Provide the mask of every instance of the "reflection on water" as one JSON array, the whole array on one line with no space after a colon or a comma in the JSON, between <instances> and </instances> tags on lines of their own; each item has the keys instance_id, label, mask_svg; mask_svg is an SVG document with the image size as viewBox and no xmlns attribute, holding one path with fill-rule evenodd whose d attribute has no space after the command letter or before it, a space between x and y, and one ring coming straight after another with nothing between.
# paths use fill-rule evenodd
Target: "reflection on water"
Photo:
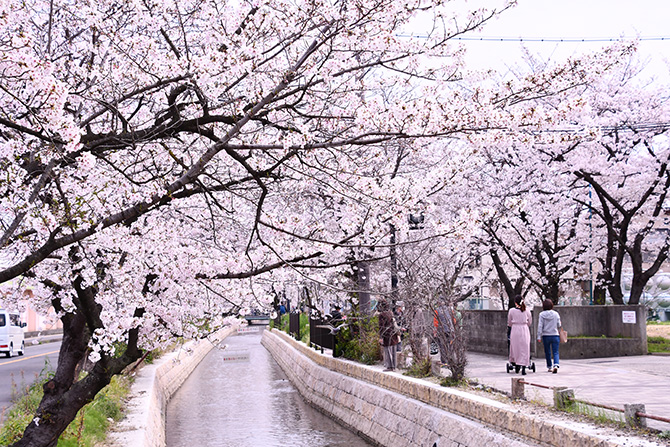
<instances>
[{"instance_id":1,"label":"reflection on water","mask_svg":"<svg viewBox=\"0 0 670 447\"><path fill-rule=\"evenodd\" d=\"M365 447L371 445L306 404L269 353L260 343L262 332L229 337L224 340L225 349L213 349L191 375L168 404L166 424L166 439L168 447L272 446L339 447Z\"/></svg>"}]
</instances>

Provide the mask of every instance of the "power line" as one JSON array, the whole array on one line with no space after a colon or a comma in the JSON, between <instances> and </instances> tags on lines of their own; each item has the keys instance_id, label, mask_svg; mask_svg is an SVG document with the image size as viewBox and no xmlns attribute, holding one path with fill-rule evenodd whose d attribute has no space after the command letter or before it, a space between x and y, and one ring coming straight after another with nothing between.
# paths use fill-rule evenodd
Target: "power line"
<instances>
[{"instance_id":1,"label":"power line","mask_svg":"<svg viewBox=\"0 0 670 447\"><path fill-rule=\"evenodd\" d=\"M670 41L670 37L649 37L633 39L629 38L526 38L496 37L482 37L478 38L462 37L455 37L454 40L468 41L507 42L547 42L558 43L562 42L569 43L594 42L607 42L630 41L634 40L641 41Z\"/></svg>"},{"instance_id":2,"label":"power line","mask_svg":"<svg viewBox=\"0 0 670 447\"><path fill-rule=\"evenodd\" d=\"M526 38L522 37L509 37L484 36L480 37L452 37L451 40L466 41L501 42L536 42L559 43L592 43L603 42L634 41L670 41L670 37L660 36L656 36L632 38L619 37L615 38L608 38L604 37L596 38L581 38L577 37L573 38L553 38L530 37ZM425 35L411 34L398 34L397 37L421 38L426 40L429 36Z\"/></svg>"}]
</instances>

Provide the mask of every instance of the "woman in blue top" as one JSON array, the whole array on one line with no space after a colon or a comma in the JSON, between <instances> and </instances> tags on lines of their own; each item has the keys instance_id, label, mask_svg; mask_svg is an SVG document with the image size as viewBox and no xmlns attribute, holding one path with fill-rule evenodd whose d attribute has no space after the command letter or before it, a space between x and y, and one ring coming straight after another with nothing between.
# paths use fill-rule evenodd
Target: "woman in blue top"
<instances>
[{"instance_id":1,"label":"woman in blue top","mask_svg":"<svg viewBox=\"0 0 670 447\"><path fill-rule=\"evenodd\" d=\"M537 335L538 341L543 343L547 367L549 372L557 373L559 366L559 330L562 326L560 316L553 308L553 302L549 299L543 300L543 311L539 314L539 319ZM552 357L553 359L553 367L552 364Z\"/></svg>"}]
</instances>

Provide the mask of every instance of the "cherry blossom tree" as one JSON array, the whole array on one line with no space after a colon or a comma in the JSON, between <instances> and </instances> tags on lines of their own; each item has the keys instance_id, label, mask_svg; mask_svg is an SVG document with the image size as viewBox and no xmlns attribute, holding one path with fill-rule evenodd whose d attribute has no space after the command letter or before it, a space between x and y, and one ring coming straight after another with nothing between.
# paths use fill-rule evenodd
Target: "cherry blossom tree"
<instances>
[{"instance_id":1,"label":"cherry blossom tree","mask_svg":"<svg viewBox=\"0 0 670 447\"><path fill-rule=\"evenodd\" d=\"M478 294L479 287L487 281L489 272L478 263L480 246L473 239L465 240L459 238L441 237L402 246L399 252L399 281L398 296L402 299L409 324L408 343L411 349L414 365L420 365L430 359L423 345L426 340L435 340L440 347L440 357L451 372L451 378L457 382L463 379L467 362L467 343L464 325L457 308L459 303Z\"/></svg>"},{"instance_id":2,"label":"cherry blossom tree","mask_svg":"<svg viewBox=\"0 0 670 447\"><path fill-rule=\"evenodd\" d=\"M488 127L496 117L493 107L476 110L469 95L444 95L445 84L461 78L459 50L449 44L451 38L473 30L508 6L503 2L498 10L460 11L441 2L256 1L252 2L196 0L183 2L61 1L0 2L0 132L3 173L0 189L3 229L0 281L9 304L25 286L57 310L65 329L57 373L45 386L45 397L18 445L53 446L75 413L120 370L174 335L205 336L254 303L268 304L272 281L285 279L281 267L291 266L291 274L339 264L348 248L373 244L385 237L390 222L414 204L402 179L389 178L396 159L385 154L384 143L442 137ZM426 39L409 39L401 34L418 16L429 17L432 27ZM86 357L95 362L85 379L79 379L77 365Z\"/></svg>"},{"instance_id":3,"label":"cherry blossom tree","mask_svg":"<svg viewBox=\"0 0 670 447\"><path fill-rule=\"evenodd\" d=\"M608 76L588 90L592 113L584 117L585 124L594 129L594 135L582 139L579 144L561 151L559 161L563 166L570 165L576 179L575 186L584 185L590 194L588 201L584 194L579 202L593 213L597 235L594 242L603 248L595 252L600 266L596 288L596 297L601 303L606 289L614 304L624 304L622 279L626 269L632 270L632 282L628 304L638 304L646 285L667 259L670 240L662 227L664 214L667 207L666 199L670 183L668 164L670 153L668 138L670 130L670 110L666 92L649 86L641 87L635 83L629 72L621 71L615 76Z\"/></svg>"},{"instance_id":4,"label":"cherry blossom tree","mask_svg":"<svg viewBox=\"0 0 670 447\"><path fill-rule=\"evenodd\" d=\"M582 266L589 247L586 211L571 198L571 192L567 188L561 192L551 192L540 185L540 189L533 189L515 197L511 196L502 199L502 203L509 201L494 212L490 212L482 224L490 250L490 255L510 301L517 294L524 294L523 284L531 287L540 299L550 299L557 304L566 291L572 287L583 272L577 267ZM510 279L510 267L518 279L514 285ZM503 253L505 262L499 256L499 252Z\"/></svg>"},{"instance_id":5,"label":"cherry blossom tree","mask_svg":"<svg viewBox=\"0 0 670 447\"><path fill-rule=\"evenodd\" d=\"M450 43L454 37L473 31L508 7L470 10L440 1L383 0L374 2L283 0L243 1L189 0L177 3L146 1L4 1L0 1L0 128L2 251L1 287L7 302L17 304L25 287L32 287L41 306L53 305L65 327L57 374L44 386L45 396L18 446L53 446L75 413L119 372L145 352L177 336L203 337L255 306L270 305L273 284L306 277L315 280L327 269L351 263L350 255L384 245L392 225L403 232L410 212L426 205L426 216L435 208L432 197L454 174L437 161L454 154L430 153L434 141L459 137L502 144L519 128L542 128L547 121L578 109L581 103L572 97L557 111L529 107L531 99L559 95L597 76L618 56L611 50L584 62L572 61L513 85L463 87L467 73L462 67L461 50ZM434 214L433 235L444 234L462 225ZM417 23L430 23L426 39L406 38L404 33ZM84 379L76 374L84 357L95 363ZM431 168L419 178L409 176L410 168ZM398 144L407 146L407 157L398 157ZM467 229L470 212L463 212L460 219ZM396 168L399 162L410 167L402 172Z\"/></svg>"},{"instance_id":6,"label":"cherry blossom tree","mask_svg":"<svg viewBox=\"0 0 670 447\"><path fill-rule=\"evenodd\" d=\"M474 200L484 205L482 221L492 247L491 256L508 295L522 291L522 282L512 283L510 277L520 278L540 295L556 301L563 292L561 288L578 279L587 279L591 264L600 263L597 288L607 291L615 303L624 304L621 280L625 269L632 269L636 285L630 296L630 303L636 304L646 283L658 270L667 257L667 241L659 227L667 191L667 98L655 88L636 82L631 53L623 52L621 64L613 64L599 76L587 80L580 86L555 95L541 95L531 100L532 107L520 108L530 115L550 109L556 111L543 128L519 128L515 137L496 144L480 145L489 165L473 177L477 183L474 193L482 191ZM517 273L509 274L510 268Z\"/></svg>"},{"instance_id":7,"label":"cherry blossom tree","mask_svg":"<svg viewBox=\"0 0 670 447\"><path fill-rule=\"evenodd\" d=\"M531 181L536 185L529 195L516 201L517 215L531 231L522 235L519 241L540 240L540 244L526 253L518 253L544 277L544 284L535 283L535 287L545 295L555 299L559 276L565 274L576 279L589 271L588 265L595 264L597 273L595 297L598 303L605 304L605 290L615 304L624 304L622 281L625 270L632 270L633 282L628 303L638 304L646 284L666 260L668 253L668 240L661 226L669 183L667 170L668 154L668 104L665 89L638 79L634 54L622 55L622 61L579 87L565 92L566 97L560 101L560 96L542 97L535 106L557 110L561 119L550 123L530 145L519 144L507 155L496 157L500 165L521 166L512 177L521 185ZM518 186L506 183L506 195ZM536 254L540 248L545 254L545 262ZM546 221L538 226L537 215ZM562 243L555 236L561 234L561 227L563 231ZM550 263L561 255L564 261ZM571 103L584 105L577 108L566 104ZM515 264L521 272L527 267ZM572 273L566 261L573 264Z\"/></svg>"}]
</instances>

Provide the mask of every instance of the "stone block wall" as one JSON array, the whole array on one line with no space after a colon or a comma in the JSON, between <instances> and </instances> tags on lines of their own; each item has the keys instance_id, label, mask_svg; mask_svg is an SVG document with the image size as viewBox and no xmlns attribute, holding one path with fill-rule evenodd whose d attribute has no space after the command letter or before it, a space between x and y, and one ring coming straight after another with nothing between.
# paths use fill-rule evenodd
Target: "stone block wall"
<instances>
[{"instance_id":1,"label":"stone block wall","mask_svg":"<svg viewBox=\"0 0 670 447\"><path fill-rule=\"evenodd\" d=\"M538 445L584 447L606 447L614 444L597 436L573 430L561 425L520 413L514 408L496 401L398 374L388 374L374 368L322 354L276 330L264 332L262 342L307 402L376 445L387 447L438 447L521 446Z\"/></svg>"}]
</instances>

